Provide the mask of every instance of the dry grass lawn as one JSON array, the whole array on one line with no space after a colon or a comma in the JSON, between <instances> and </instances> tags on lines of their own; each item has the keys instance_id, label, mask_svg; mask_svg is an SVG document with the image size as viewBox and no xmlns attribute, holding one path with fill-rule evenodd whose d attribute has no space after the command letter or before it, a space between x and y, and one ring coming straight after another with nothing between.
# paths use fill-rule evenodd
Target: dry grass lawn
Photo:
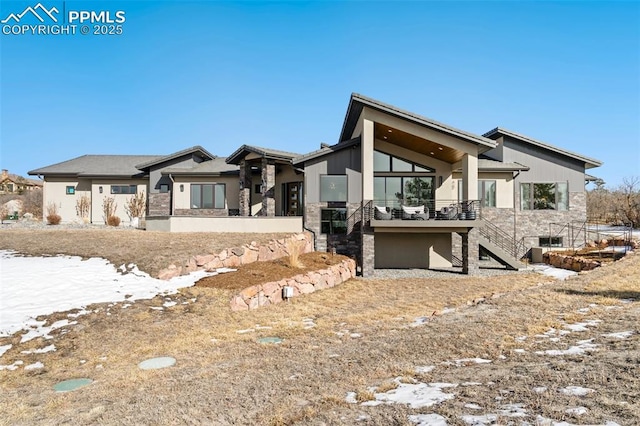
<instances>
[{"instance_id":1,"label":"dry grass lawn","mask_svg":"<svg viewBox=\"0 0 640 426\"><path fill-rule=\"evenodd\" d=\"M0 340L0 344L15 344L0 360L1 365L23 360L26 365L40 360L46 367L33 371L0 371L0 424L14 425L101 424L332 425L409 425L408 415L438 413L452 425L465 424L460 416L497 413L496 425L525 420L534 425L538 416L576 424L603 424L610 420L622 425L640 424L640 329L640 256L630 257L562 283L530 272L486 278L370 280L355 279L334 288L296 298L289 302L249 312L232 312L227 308L231 290L190 287L171 297L178 305L157 311L167 297L137 302L131 307L96 305L65 333L58 333L52 341L36 340L19 345L19 336ZM396 376L404 382L447 382L459 385L449 390L456 397L440 404L423 408L395 405L364 406L345 402L346 392L354 392L360 402L373 398L375 392L393 390ZM599 319L597 327L559 337L557 341L539 335L568 323ZM598 350L582 355L552 356L535 353L550 349L565 349L589 338ZM56 394L51 387L60 380L85 376L95 380L89 387L73 392ZM148 357L169 355L178 359L174 368L142 372L136 365ZM173 247L188 246L188 239L171 234L171 254L160 244L150 254L138 249L127 260L142 264L136 256L175 256ZM507 418L500 410L509 403L523 403L528 414L523 418ZM39 232L29 237L43 247L55 246L56 240L43 242L61 234ZM91 247L88 253L79 253L72 241L83 234L77 233L62 237L75 254L100 255L100 247ZM594 390L585 397L566 395L560 391L568 386L581 386ZM54 343L57 351L43 354L21 354L23 350L39 348ZM276 336L284 339L280 345L259 344L258 337ZM491 364L458 363L451 361L477 357L489 359ZM604 334L631 330L634 334L622 340ZM589 410L583 416L567 413L567 408L581 406ZM436 366L430 373L416 373L416 366ZM49 321L66 318L65 312L50 316ZM2 247L17 249L3 237ZM456 311L442 313L446 306Z\"/></svg>"}]
</instances>

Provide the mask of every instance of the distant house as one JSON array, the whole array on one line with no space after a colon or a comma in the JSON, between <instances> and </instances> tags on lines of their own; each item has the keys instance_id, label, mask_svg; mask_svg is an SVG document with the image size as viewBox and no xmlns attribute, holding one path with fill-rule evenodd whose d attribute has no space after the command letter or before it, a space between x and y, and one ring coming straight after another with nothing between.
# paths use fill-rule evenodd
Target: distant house
<instances>
[{"instance_id":1,"label":"distant house","mask_svg":"<svg viewBox=\"0 0 640 426\"><path fill-rule=\"evenodd\" d=\"M602 162L498 127L482 135L472 134L358 94L351 95L338 143L303 155L244 144L227 158L218 157L198 145L169 155L137 156L87 155L28 172L45 177L44 203L56 203L64 221L76 220L75 203L80 195L91 197L91 222L103 223L101 206L104 197L115 197L120 218L127 220L123 207L126 199L143 190L148 194L146 225L148 230L234 232L297 232L305 229L314 232L317 250L333 250L356 257L361 274L370 275L375 268L438 268L460 266L469 274L478 268L480 258L491 257L510 268L518 268L518 260L531 246L568 245L574 236L561 230L566 225L586 222L585 179L593 179L584 170L600 166Z\"/></svg>"},{"instance_id":2,"label":"distant house","mask_svg":"<svg viewBox=\"0 0 640 426\"><path fill-rule=\"evenodd\" d=\"M9 173L7 169L2 169L0 177L0 194L21 194L27 191L31 191L37 189L42 189L43 185L42 181L27 178L14 174Z\"/></svg>"}]
</instances>

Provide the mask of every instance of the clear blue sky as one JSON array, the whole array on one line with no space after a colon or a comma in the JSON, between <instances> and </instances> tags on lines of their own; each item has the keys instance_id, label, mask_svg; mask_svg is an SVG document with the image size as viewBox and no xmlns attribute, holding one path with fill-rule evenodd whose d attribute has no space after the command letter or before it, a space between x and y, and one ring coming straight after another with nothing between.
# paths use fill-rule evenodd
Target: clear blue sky
<instances>
[{"instance_id":1,"label":"clear blue sky","mask_svg":"<svg viewBox=\"0 0 640 426\"><path fill-rule=\"evenodd\" d=\"M0 35L1 64L0 97L0 166L18 174L85 154L167 154L198 144L220 156L227 156L243 143L303 153L319 148L320 142L336 143L351 92L357 92L480 135L497 125L603 161L605 165L590 172L605 179L609 188L620 184L623 177L640 176L640 4L636 2L277 2L111 2L42 0L43 6L67 10L126 11L123 35ZM0 19L39 3L1 1Z\"/></svg>"}]
</instances>

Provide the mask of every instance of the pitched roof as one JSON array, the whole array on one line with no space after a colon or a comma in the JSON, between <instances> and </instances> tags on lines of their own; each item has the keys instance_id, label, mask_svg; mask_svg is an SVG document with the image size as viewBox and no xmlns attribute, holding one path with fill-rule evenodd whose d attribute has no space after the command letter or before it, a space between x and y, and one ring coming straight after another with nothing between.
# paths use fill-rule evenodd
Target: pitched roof
<instances>
[{"instance_id":1,"label":"pitched roof","mask_svg":"<svg viewBox=\"0 0 640 426\"><path fill-rule=\"evenodd\" d=\"M226 162L226 158L218 157L212 160L202 162L189 169L179 168L172 169L172 168L163 169L161 173L164 175L209 175L239 174L239 166L235 165L231 165Z\"/></svg>"},{"instance_id":2,"label":"pitched roof","mask_svg":"<svg viewBox=\"0 0 640 426\"><path fill-rule=\"evenodd\" d=\"M198 145L192 147L152 160L146 161L135 166L139 169L142 170L161 163L168 161L190 154L200 154L204 158L210 160L216 158L216 156L212 154L202 147Z\"/></svg>"},{"instance_id":3,"label":"pitched roof","mask_svg":"<svg viewBox=\"0 0 640 426\"><path fill-rule=\"evenodd\" d=\"M241 160L249 154L253 153L266 158L275 160L290 161L295 157L299 156L300 154L290 152L255 146L245 144L239 148L228 157L227 156L226 162L230 164L239 164Z\"/></svg>"},{"instance_id":4,"label":"pitched roof","mask_svg":"<svg viewBox=\"0 0 640 426\"><path fill-rule=\"evenodd\" d=\"M361 112L365 106L412 122L450 135L464 140L491 148L496 146L495 141L482 136L461 130L431 119L364 96L356 93L352 93L340 136L339 143L351 137Z\"/></svg>"},{"instance_id":5,"label":"pitched roof","mask_svg":"<svg viewBox=\"0 0 640 426\"><path fill-rule=\"evenodd\" d=\"M497 127L482 135L489 138L493 137L508 136L549 151L566 156L585 163L585 168L600 167L603 163L599 160L592 158L570 151L552 145L529 137L500 127Z\"/></svg>"},{"instance_id":6,"label":"pitched roof","mask_svg":"<svg viewBox=\"0 0 640 426\"><path fill-rule=\"evenodd\" d=\"M328 146L323 144L323 146L319 149L306 154L295 157L292 162L295 165L317 158L318 158L331 153L336 152L349 147L360 144L361 138L357 137L334 145Z\"/></svg>"},{"instance_id":7,"label":"pitched roof","mask_svg":"<svg viewBox=\"0 0 640 426\"><path fill-rule=\"evenodd\" d=\"M29 171L28 175L68 175L81 177L94 176L115 176L130 177L144 174L135 166L138 164L152 162L164 156L154 155L84 155L73 159Z\"/></svg>"},{"instance_id":8,"label":"pitched roof","mask_svg":"<svg viewBox=\"0 0 640 426\"><path fill-rule=\"evenodd\" d=\"M8 174L0 176L0 183L7 181L7 180L11 182L23 185L36 186L43 186L42 181L35 179L25 178L19 175L11 173L6 173Z\"/></svg>"}]
</instances>

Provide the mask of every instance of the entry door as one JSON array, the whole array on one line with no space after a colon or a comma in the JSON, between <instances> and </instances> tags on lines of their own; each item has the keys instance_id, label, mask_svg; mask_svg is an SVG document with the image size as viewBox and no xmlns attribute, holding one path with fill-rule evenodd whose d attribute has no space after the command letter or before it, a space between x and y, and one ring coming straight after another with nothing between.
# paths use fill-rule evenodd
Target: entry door
<instances>
[{"instance_id":1,"label":"entry door","mask_svg":"<svg viewBox=\"0 0 640 426\"><path fill-rule=\"evenodd\" d=\"M285 209L285 214L288 216L301 216L303 211L303 187L302 182L291 182L286 184L285 198L286 202Z\"/></svg>"}]
</instances>

